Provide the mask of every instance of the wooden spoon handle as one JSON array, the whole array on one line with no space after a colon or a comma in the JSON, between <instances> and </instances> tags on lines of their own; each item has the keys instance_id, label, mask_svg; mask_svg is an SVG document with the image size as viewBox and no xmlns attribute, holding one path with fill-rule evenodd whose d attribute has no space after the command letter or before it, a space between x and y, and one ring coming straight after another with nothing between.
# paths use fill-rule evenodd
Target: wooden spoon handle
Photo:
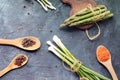
<instances>
[{"instance_id":1,"label":"wooden spoon handle","mask_svg":"<svg viewBox=\"0 0 120 80\"><path fill-rule=\"evenodd\" d=\"M6 39L0 39L0 44L2 44L13 45L14 43L14 41Z\"/></svg>"},{"instance_id":2,"label":"wooden spoon handle","mask_svg":"<svg viewBox=\"0 0 120 80\"><path fill-rule=\"evenodd\" d=\"M1 71L0 72L0 77L1 77L12 69L8 68L10 67L7 67Z\"/></svg>"},{"instance_id":3,"label":"wooden spoon handle","mask_svg":"<svg viewBox=\"0 0 120 80\"><path fill-rule=\"evenodd\" d=\"M109 71L110 72L113 79L114 80L118 80L117 76L112 66L112 65L108 67L110 68Z\"/></svg>"},{"instance_id":4,"label":"wooden spoon handle","mask_svg":"<svg viewBox=\"0 0 120 80\"><path fill-rule=\"evenodd\" d=\"M112 65L111 61L110 61L104 65L106 66L106 67L110 73L113 79L114 80L118 80L118 78Z\"/></svg>"}]
</instances>

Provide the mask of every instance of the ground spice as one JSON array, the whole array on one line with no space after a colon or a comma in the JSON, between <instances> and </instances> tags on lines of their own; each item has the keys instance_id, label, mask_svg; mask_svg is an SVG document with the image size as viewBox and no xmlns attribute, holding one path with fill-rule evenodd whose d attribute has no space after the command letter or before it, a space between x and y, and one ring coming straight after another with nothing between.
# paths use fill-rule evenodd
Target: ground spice
<instances>
[{"instance_id":1,"label":"ground spice","mask_svg":"<svg viewBox=\"0 0 120 80\"><path fill-rule=\"evenodd\" d=\"M104 62L108 60L110 58L110 54L108 50L106 50L108 49L103 46L100 46L98 52L97 53L97 57L100 61Z\"/></svg>"},{"instance_id":2,"label":"ground spice","mask_svg":"<svg viewBox=\"0 0 120 80\"><path fill-rule=\"evenodd\" d=\"M29 11L27 14L30 15Z\"/></svg>"},{"instance_id":3,"label":"ground spice","mask_svg":"<svg viewBox=\"0 0 120 80\"><path fill-rule=\"evenodd\" d=\"M36 44L36 42L28 38L24 38L26 39L23 39L22 43L23 47L28 47L32 46Z\"/></svg>"},{"instance_id":4,"label":"ground spice","mask_svg":"<svg viewBox=\"0 0 120 80\"><path fill-rule=\"evenodd\" d=\"M19 56L19 57L15 59L15 65L20 66L21 66L24 61L26 61L26 57L22 55L23 56Z\"/></svg>"}]
</instances>

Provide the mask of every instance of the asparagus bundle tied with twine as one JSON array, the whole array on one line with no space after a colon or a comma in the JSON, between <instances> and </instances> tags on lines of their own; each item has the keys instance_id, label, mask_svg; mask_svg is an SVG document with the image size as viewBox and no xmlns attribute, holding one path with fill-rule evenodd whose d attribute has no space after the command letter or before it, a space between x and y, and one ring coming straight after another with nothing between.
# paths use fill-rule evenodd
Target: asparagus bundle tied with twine
<instances>
[{"instance_id":1,"label":"asparagus bundle tied with twine","mask_svg":"<svg viewBox=\"0 0 120 80\"><path fill-rule=\"evenodd\" d=\"M50 47L49 46L48 50L51 51L58 57L67 64L69 65L70 69L69 70L73 72L75 72L79 75L80 79L81 80L110 80L110 79L92 70L84 65L80 60L76 59L64 45L61 41L56 35L55 37L54 35L53 40L56 44L58 46L56 46L49 41L47 41L47 43ZM64 66L67 70L69 68L67 68Z\"/></svg>"},{"instance_id":2,"label":"asparagus bundle tied with twine","mask_svg":"<svg viewBox=\"0 0 120 80\"><path fill-rule=\"evenodd\" d=\"M80 11L79 11L75 14L70 17L64 21L64 23L59 26L62 27L69 26L70 27L80 25L82 26L83 25L94 23L105 19L109 18L113 16L113 12L112 14L109 10L108 11L105 5L98 5L98 6L94 8L88 7Z\"/></svg>"}]
</instances>

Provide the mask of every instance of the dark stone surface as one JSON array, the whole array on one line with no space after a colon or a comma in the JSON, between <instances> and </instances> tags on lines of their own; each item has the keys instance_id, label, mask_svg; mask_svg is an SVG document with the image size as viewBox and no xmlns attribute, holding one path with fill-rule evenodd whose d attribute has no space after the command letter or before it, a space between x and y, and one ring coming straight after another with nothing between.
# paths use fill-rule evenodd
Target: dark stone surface
<instances>
[{"instance_id":1,"label":"dark stone surface","mask_svg":"<svg viewBox=\"0 0 120 80\"><path fill-rule=\"evenodd\" d=\"M85 64L89 67L98 72L110 78L112 78L111 77L107 70L102 65L97 62L95 53L96 51L97 46L101 45L102 44L104 45L110 50L112 57L113 66L120 80L120 14L120 4L120 0L96 0L99 4L103 4L107 6L108 9L112 11L115 15L113 18L100 22L99 24L101 28L101 35L97 39L93 41L89 41L86 36L85 32L77 29L76 28L62 29L64 30L59 29L59 25L69 16L70 7L68 5L64 4L59 0L50 0L57 9L56 11L52 11L50 10L47 12L44 11L40 4L33 0L0 0L0 36L1 38L5 38L12 39L25 36L34 36L38 37L41 41L42 45L40 49L36 51L32 52L25 51L15 47L10 46L6 46L0 45L0 70L1 70L6 67L9 63L17 54L22 53L28 55L29 59L28 64L22 68L18 69L12 71L0 78L0 80L69 80L79 80L77 75L64 69L60 60L46 49L49 47L45 44L47 40L52 40L53 35L57 35L72 53ZM93 32L96 28L92 28L89 32ZM19 27L20 26L24 27L22 29L18 29Z\"/></svg>"}]
</instances>

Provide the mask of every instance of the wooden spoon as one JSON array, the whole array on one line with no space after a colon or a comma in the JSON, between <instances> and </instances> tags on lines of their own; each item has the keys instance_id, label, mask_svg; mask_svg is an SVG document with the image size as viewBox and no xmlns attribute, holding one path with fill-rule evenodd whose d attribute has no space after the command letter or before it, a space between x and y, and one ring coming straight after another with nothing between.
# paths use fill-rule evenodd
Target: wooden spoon
<instances>
[{"instance_id":1,"label":"wooden spoon","mask_svg":"<svg viewBox=\"0 0 120 80\"><path fill-rule=\"evenodd\" d=\"M100 45L97 49L96 53L98 61L106 67L112 76L113 80L118 80L117 76L113 68L111 61L111 57L110 53L107 48L102 45ZM108 60L104 62L99 59L98 55L102 50L100 49L104 49L104 52L102 53L108 53L109 57L110 56Z\"/></svg>"},{"instance_id":2,"label":"wooden spoon","mask_svg":"<svg viewBox=\"0 0 120 80\"><path fill-rule=\"evenodd\" d=\"M28 62L28 57L26 55L22 54L18 54L11 62L8 66L1 71L0 72L0 78L2 76L11 70L22 67L24 65ZM24 56L24 60L25 58L24 63L23 61L20 65L19 62L16 66L16 60L22 56ZM19 64L19 65L18 66L18 64Z\"/></svg>"},{"instance_id":3,"label":"wooden spoon","mask_svg":"<svg viewBox=\"0 0 120 80\"><path fill-rule=\"evenodd\" d=\"M97 6L97 3L93 0L62 0L62 2L67 3L71 6L72 10L71 8L70 16L71 16L77 12L83 9L88 7L88 6L90 3L93 8ZM80 29L87 29L93 26L93 24L88 24L90 25L80 26L76 26Z\"/></svg>"},{"instance_id":4,"label":"wooden spoon","mask_svg":"<svg viewBox=\"0 0 120 80\"><path fill-rule=\"evenodd\" d=\"M35 50L39 48L40 48L41 44L39 39L35 37L29 36L27 37L19 38L11 40L9 39L0 39L0 44L11 45L18 47L25 50ZM31 46L27 47L25 47L21 44L23 44L23 40L25 39L29 39L35 42L35 44Z\"/></svg>"}]
</instances>

